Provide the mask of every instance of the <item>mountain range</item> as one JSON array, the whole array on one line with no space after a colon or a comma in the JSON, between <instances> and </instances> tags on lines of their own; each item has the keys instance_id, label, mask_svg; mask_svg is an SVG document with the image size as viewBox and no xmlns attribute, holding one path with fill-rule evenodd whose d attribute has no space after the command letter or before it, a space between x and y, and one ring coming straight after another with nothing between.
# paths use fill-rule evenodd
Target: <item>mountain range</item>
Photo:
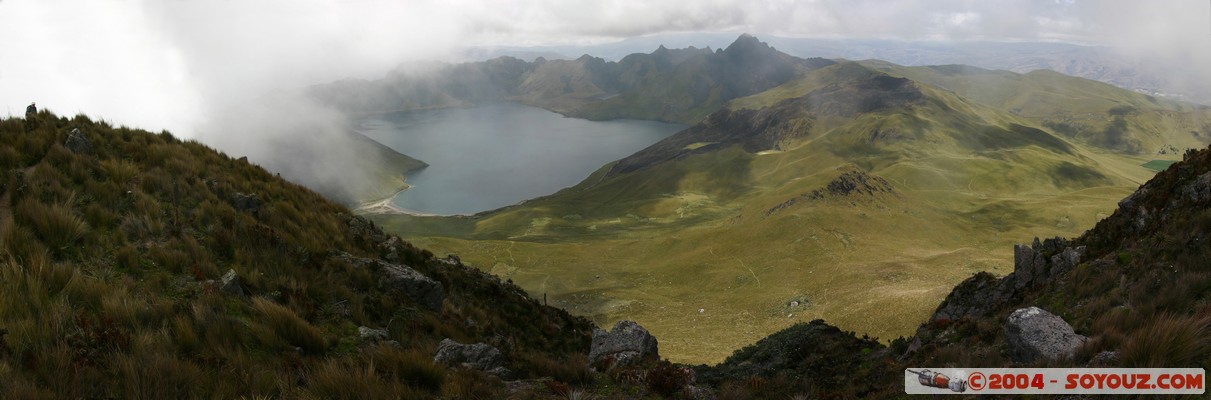
<instances>
[{"instance_id":1,"label":"mountain range","mask_svg":"<svg viewBox=\"0 0 1211 400\"><path fill-rule=\"evenodd\" d=\"M922 66L959 64L1024 73L1040 70L1048 70L1111 84L1138 92L1205 104L1211 100L1211 89L1195 76L1179 74L1159 60L1105 46L1055 42L1005 42L970 40L917 40L810 38L761 35L764 40L784 52L795 57L858 60L881 60L908 66ZM661 45L678 48L690 46L724 48L735 39L735 34L695 32L660 34L629 38L615 42L590 45L473 47L463 51L466 61L481 61L504 56L516 57L528 61L541 57L548 59L573 59L582 54L591 54L609 60L617 60L634 53L646 52Z\"/></svg>"}]
</instances>

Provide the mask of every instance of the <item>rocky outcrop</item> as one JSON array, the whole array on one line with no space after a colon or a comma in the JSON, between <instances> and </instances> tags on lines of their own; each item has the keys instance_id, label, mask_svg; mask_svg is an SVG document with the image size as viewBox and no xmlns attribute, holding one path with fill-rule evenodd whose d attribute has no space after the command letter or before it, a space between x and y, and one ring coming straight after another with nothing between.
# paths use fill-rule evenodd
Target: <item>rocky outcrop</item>
<instances>
[{"instance_id":1,"label":"rocky outcrop","mask_svg":"<svg viewBox=\"0 0 1211 400\"><path fill-rule=\"evenodd\" d=\"M644 328L633 321L625 320L619 322L608 332L598 329L594 330L589 357L590 366L605 371L619 367L637 364L645 360L654 359L659 359L657 339Z\"/></svg>"},{"instance_id":2,"label":"rocky outcrop","mask_svg":"<svg viewBox=\"0 0 1211 400\"><path fill-rule=\"evenodd\" d=\"M379 283L380 287L387 290L399 290L430 310L440 310L444 295L443 287L441 283L427 277L407 266L383 263Z\"/></svg>"},{"instance_id":3,"label":"rocky outcrop","mask_svg":"<svg viewBox=\"0 0 1211 400\"><path fill-rule=\"evenodd\" d=\"M1211 172L1200 175L1182 189L1183 194L1190 202L1199 202L1211 200Z\"/></svg>"},{"instance_id":4,"label":"rocky outcrop","mask_svg":"<svg viewBox=\"0 0 1211 400\"><path fill-rule=\"evenodd\" d=\"M1076 334L1071 326L1061 318L1037 307L1029 307L1015 310L1007 320L1005 328L1005 337L1011 359L1020 363L1030 363L1040 359L1056 360L1071 357L1080 346L1088 339L1084 336Z\"/></svg>"},{"instance_id":5,"label":"rocky outcrop","mask_svg":"<svg viewBox=\"0 0 1211 400\"><path fill-rule=\"evenodd\" d=\"M495 347L484 343L468 344L463 344L447 338L441 341L434 359L434 363L449 367L459 367L475 369L500 377L508 377L511 372L505 366L505 359L503 353Z\"/></svg>"},{"instance_id":6,"label":"rocky outcrop","mask_svg":"<svg viewBox=\"0 0 1211 400\"><path fill-rule=\"evenodd\" d=\"M236 210L255 214L260 209L262 202L256 194L247 194L236 192L231 199L232 205Z\"/></svg>"},{"instance_id":7,"label":"rocky outcrop","mask_svg":"<svg viewBox=\"0 0 1211 400\"><path fill-rule=\"evenodd\" d=\"M91 141L77 128L73 128L65 141L64 146L65 147L75 153L82 154L93 154L94 150Z\"/></svg>"},{"instance_id":8,"label":"rocky outcrop","mask_svg":"<svg viewBox=\"0 0 1211 400\"><path fill-rule=\"evenodd\" d=\"M1014 271L1006 277L999 279L985 272L981 272L959 284L939 306L931 317L929 322L954 321L983 317L1003 307L1013 299L1018 297L1032 285L1047 283L1070 271L1084 259L1086 252L1086 246L1071 247L1067 240L1059 237L1040 241L1037 237L1031 245L1020 244L1014 246Z\"/></svg>"},{"instance_id":9,"label":"rocky outcrop","mask_svg":"<svg viewBox=\"0 0 1211 400\"><path fill-rule=\"evenodd\" d=\"M816 201L833 198L856 196L864 196L869 197L881 193L895 193L895 189L888 181L881 177L869 174L860 170L847 170L823 187L790 199L767 210L764 215L768 216L790 207L802 201Z\"/></svg>"},{"instance_id":10,"label":"rocky outcrop","mask_svg":"<svg viewBox=\"0 0 1211 400\"><path fill-rule=\"evenodd\" d=\"M1010 276L1016 289L1023 289L1036 282L1045 282L1056 276L1066 273L1080 263L1086 252L1086 246L1069 247L1069 242L1065 239L1057 237L1051 239L1047 239L1040 243L1037 237L1031 246L1020 244L1014 246L1014 271Z\"/></svg>"},{"instance_id":11,"label":"rocky outcrop","mask_svg":"<svg viewBox=\"0 0 1211 400\"><path fill-rule=\"evenodd\" d=\"M340 253L335 257L359 268L368 268L379 277L378 282L380 288L387 291L397 291L405 295L426 308L435 311L440 310L445 295L443 286L440 282L436 281L405 265L390 263L375 259L356 257L346 253Z\"/></svg>"}]
</instances>

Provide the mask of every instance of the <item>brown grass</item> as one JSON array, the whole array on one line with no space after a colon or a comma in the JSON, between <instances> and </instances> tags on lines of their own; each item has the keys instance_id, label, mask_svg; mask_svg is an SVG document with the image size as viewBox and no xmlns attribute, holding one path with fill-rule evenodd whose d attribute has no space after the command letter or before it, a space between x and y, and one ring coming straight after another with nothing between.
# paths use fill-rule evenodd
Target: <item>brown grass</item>
<instances>
[{"instance_id":1,"label":"brown grass","mask_svg":"<svg viewBox=\"0 0 1211 400\"><path fill-rule=\"evenodd\" d=\"M1194 367L1206 362L1211 354L1211 318L1205 315L1199 316L1178 315L1166 313L1152 318L1145 326L1129 334L1125 339L1120 355L1121 364L1126 367Z\"/></svg>"},{"instance_id":2,"label":"brown grass","mask_svg":"<svg viewBox=\"0 0 1211 400\"><path fill-rule=\"evenodd\" d=\"M268 327L281 339L293 346L301 347L307 353L314 354L323 352L327 347L327 343L322 332L302 318L297 315L290 309L267 299L260 297L252 299L252 306L262 315L264 324Z\"/></svg>"},{"instance_id":3,"label":"brown grass","mask_svg":"<svg viewBox=\"0 0 1211 400\"><path fill-rule=\"evenodd\" d=\"M33 201L24 201L16 206L14 213L16 221L32 229L35 234L54 252L64 252L83 238L88 229L87 224L67 207L59 204L50 205Z\"/></svg>"}]
</instances>

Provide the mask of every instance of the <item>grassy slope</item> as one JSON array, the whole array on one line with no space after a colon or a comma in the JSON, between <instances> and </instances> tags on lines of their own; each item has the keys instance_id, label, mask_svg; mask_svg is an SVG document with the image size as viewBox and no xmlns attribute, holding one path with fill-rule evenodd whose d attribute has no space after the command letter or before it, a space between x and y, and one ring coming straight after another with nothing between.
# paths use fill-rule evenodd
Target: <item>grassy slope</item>
<instances>
[{"instance_id":1,"label":"grassy slope","mask_svg":"<svg viewBox=\"0 0 1211 400\"><path fill-rule=\"evenodd\" d=\"M1068 246L1088 251L1071 269L1055 264L1028 274L1029 266L1000 279L986 273L975 274L954 289L932 317L908 340L896 340L889 347L838 329L818 320L784 329L738 351L718 366L696 366L699 382L719 384L721 398L785 398L795 396L826 398L903 398L902 370L924 365L959 368L975 365L990 367L1211 368L1211 309L1207 308L1211 280L1206 261L1211 255L1211 248L1201 243L1211 229L1211 149L1188 153L1182 162L1159 173L1123 202L1117 210L1079 238L1062 242L1050 239L1032 247L1046 259ZM1034 305L1062 317L1079 334L1090 338L1069 357L1021 362L1010 360L1004 325L1010 313ZM759 384L737 385L740 380Z\"/></svg>"},{"instance_id":2,"label":"grassy slope","mask_svg":"<svg viewBox=\"0 0 1211 400\"><path fill-rule=\"evenodd\" d=\"M506 391L500 381L470 372L449 372L431 362L438 341L448 337L464 342L496 341L511 360L510 368L524 377L551 376L570 384L587 381L588 322L529 299L518 288L460 264L441 261L405 242L391 242L378 230L315 193L197 143L92 121L85 117L61 118L44 111L31 120L0 119L0 312L0 398L232 398L237 396L299 398L494 398ZM399 293L381 290L376 274L333 256L339 252L377 259L395 259L444 284L446 297L440 310L431 311ZM230 268L238 273L247 298L226 297L203 282L218 278ZM358 326L380 327L403 346L358 346ZM71 129L78 129L92 142L93 154L74 153L62 145ZM262 202L257 210L237 210L232 200L236 193L255 194Z\"/></svg>"},{"instance_id":3,"label":"grassy slope","mask_svg":"<svg viewBox=\"0 0 1211 400\"><path fill-rule=\"evenodd\" d=\"M1036 236L1075 236L1112 210L1114 204L1153 173L1141 166L1145 159L1117 154L1042 130L1011 128L1040 126L1031 120L927 85L918 85L930 101L927 105L852 118L819 118L809 135L780 151L754 153L717 144L693 149L693 154L639 172L608 177L608 165L573 188L511 208L473 218L442 219L375 215L374 220L435 250L456 253L497 275L510 277L531 292L548 294L556 303L603 325L625 317L637 319L661 338L664 353L676 361L715 362L738 347L792 323L822 317L840 327L888 339L909 334L955 284L975 271L1007 272L1011 265L1011 244ZM824 186L843 171L855 168L889 179L899 194L864 198L842 198L797 205L767 217L766 211L788 199ZM835 83L877 76L877 72L851 63L820 69L798 81L733 103L731 108L764 107ZM871 131L900 132L899 138L871 142ZM807 299L808 306L786 307L794 299Z\"/></svg>"},{"instance_id":4,"label":"grassy slope","mask_svg":"<svg viewBox=\"0 0 1211 400\"><path fill-rule=\"evenodd\" d=\"M1162 146L1169 145L1179 148L1201 148L1211 137L1211 126L1207 122L1211 114L1209 107L1161 99L1090 80L1066 76L1049 70L1040 70L1024 74L961 66L905 67L879 61L862 61L864 65L895 76L902 76L952 91L975 102L1008 111L1051 128L1055 132L1098 148L1118 153L1127 152L1143 155L1155 154ZM1121 134L1113 126L1118 119L1122 119ZM1179 151L1165 158L1171 160L1181 159Z\"/></svg>"}]
</instances>

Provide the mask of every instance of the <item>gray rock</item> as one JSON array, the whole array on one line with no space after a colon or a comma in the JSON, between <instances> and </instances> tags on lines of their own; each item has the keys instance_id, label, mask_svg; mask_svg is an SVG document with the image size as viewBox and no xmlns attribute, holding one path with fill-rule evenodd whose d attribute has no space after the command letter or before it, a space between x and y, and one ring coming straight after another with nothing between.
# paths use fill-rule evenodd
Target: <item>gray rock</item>
<instances>
[{"instance_id":1,"label":"gray rock","mask_svg":"<svg viewBox=\"0 0 1211 400\"><path fill-rule=\"evenodd\" d=\"M385 290L398 290L410 298L428 309L436 311L440 310L444 296L444 288L442 284L405 265L394 264L375 259L357 257L345 252L337 252L332 256L347 263L356 268L368 268L379 276L379 287Z\"/></svg>"},{"instance_id":2,"label":"gray rock","mask_svg":"<svg viewBox=\"0 0 1211 400\"><path fill-rule=\"evenodd\" d=\"M245 293L240 284L240 279L238 275L233 269L229 269L222 277L219 283L219 291L227 295L238 296L243 297Z\"/></svg>"},{"instance_id":3,"label":"gray rock","mask_svg":"<svg viewBox=\"0 0 1211 400\"><path fill-rule=\"evenodd\" d=\"M1187 185L1183 188L1183 192L1188 199L1193 202L1199 202L1211 200L1211 172L1207 172L1194 179L1193 182Z\"/></svg>"},{"instance_id":4,"label":"gray rock","mask_svg":"<svg viewBox=\"0 0 1211 400\"><path fill-rule=\"evenodd\" d=\"M246 194L237 192L233 195L231 200L234 208L239 211L244 212L255 213L260 209L262 202L256 194Z\"/></svg>"},{"instance_id":5,"label":"gray rock","mask_svg":"<svg viewBox=\"0 0 1211 400\"><path fill-rule=\"evenodd\" d=\"M1056 360L1072 356L1078 347L1086 341L1086 337L1075 333L1072 327L1061 318L1037 307L1030 307L1016 310L1009 316L1005 328L1005 335L1010 356L1014 361L1022 363L1029 363L1042 358Z\"/></svg>"},{"instance_id":6,"label":"gray rock","mask_svg":"<svg viewBox=\"0 0 1211 400\"><path fill-rule=\"evenodd\" d=\"M1089 362L1087 366L1093 368L1112 367L1118 364L1119 358L1119 353L1116 351L1102 351L1094 356Z\"/></svg>"},{"instance_id":7,"label":"gray rock","mask_svg":"<svg viewBox=\"0 0 1211 400\"><path fill-rule=\"evenodd\" d=\"M618 322L609 333L599 329L594 330L589 357L589 365L607 371L618 367L637 364L647 359L659 359L657 339L634 321L625 320Z\"/></svg>"},{"instance_id":8,"label":"gray rock","mask_svg":"<svg viewBox=\"0 0 1211 400\"><path fill-rule=\"evenodd\" d=\"M434 363L450 367L464 367L479 370L500 377L506 377L511 373L505 366L505 360L502 352L493 346L484 343L468 344L463 344L447 338L441 341L434 359Z\"/></svg>"},{"instance_id":9,"label":"gray rock","mask_svg":"<svg viewBox=\"0 0 1211 400\"><path fill-rule=\"evenodd\" d=\"M91 141L77 128L73 128L69 134L64 144L65 147L75 153L82 154L93 154L93 147Z\"/></svg>"},{"instance_id":10,"label":"gray rock","mask_svg":"<svg viewBox=\"0 0 1211 400\"><path fill-rule=\"evenodd\" d=\"M359 340L363 342L376 342L388 340L389 335L387 329L375 329L364 326L360 326L358 329Z\"/></svg>"},{"instance_id":11,"label":"gray rock","mask_svg":"<svg viewBox=\"0 0 1211 400\"><path fill-rule=\"evenodd\" d=\"M1022 244L1014 244L1014 286L1019 289L1023 288L1031 282L1034 278L1034 265L1035 253L1032 247Z\"/></svg>"},{"instance_id":12,"label":"gray rock","mask_svg":"<svg viewBox=\"0 0 1211 400\"><path fill-rule=\"evenodd\" d=\"M1080 263L1086 252L1086 246L1079 246L1075 248L1067 247L1062 251L1052 256L1049 275L1054 276L1066 273L1070 271Z\"/></svg>"},{"instance_id":13,"label":"gray rock","mask_svg":"<svg viewBox=\"0 0 1211 400\"><path fill-rule=\"evenodd\" d=\"M399 290L429 310L440 311L444 297L444 290L442 284L406 266L386 263L381 263L380 287L389 290Z\"/></svg>"},{"instance_id":14,"label":"gray rock","mask_svg":"<svg viewBox=\"0 0 1211 400\"><path fill-rule=\"evenodd\" d=\"M346 222L349 227L351 232L354 236L375 244L380 244L384 242L388 239L387 235L371 221L361 216L349 216Z\"/></svg>"},{"instance_id":15,"label":"gray rock","mask_svg":"<svg viewBox=\"0 0 1211 400\"><path fill-rule=\"evenodd\" d=\"M401 254L403 247L403 241L396 236L391 236L380 245L386 255L383 257L390 262L402 262Z\"/></svg>"},{"instance_id":16,"label":"gray rock","mask_svg":"<svg viewBox=\"0 0 1211 400\"><path fill-rule=\"evenodd\" d=\"M1138 190L1122 200L1118 204L1120 210L1124 211L1128 211L1134 207L1138 201L1147 195L1149 191L1149 187L1145 186L1141 186Z\"/></svg>"}]
</instances>

